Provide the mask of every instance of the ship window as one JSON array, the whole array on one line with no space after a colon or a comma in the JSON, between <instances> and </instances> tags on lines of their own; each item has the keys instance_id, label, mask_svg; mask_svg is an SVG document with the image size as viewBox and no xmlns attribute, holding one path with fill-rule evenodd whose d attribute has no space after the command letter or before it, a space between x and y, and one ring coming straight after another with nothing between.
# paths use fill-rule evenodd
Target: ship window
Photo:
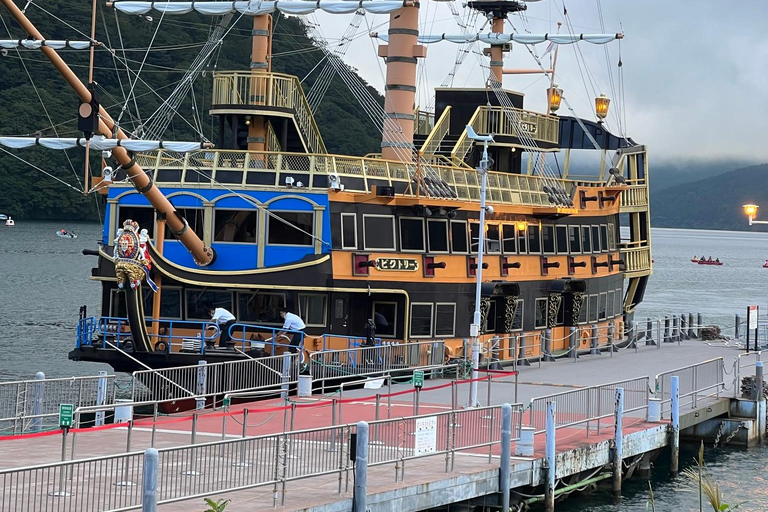
<instances>
[{"instance_id":1,"label":"ship window","mask_svg":"<svg viewBox=\"0 0 768 512\"><path fill-rule=\"evenodd\" d=\"M589 322L596 322L598 319L598 295L589 295Z\"/></svg>"},{"instance_id":2,"label":"ship window","mask_svg":"<svg viewBox=\"0 0 768 512\"><path fill-rule=\"evenodd\" d=\"M250 211L246 210L237 211L233 210L217 210L214 213L214 241L221 242L256 243L257 223L257 212L253 210Z\"/></svg>"},{"instance_id":3,"label":"ship window","mask_svg":"<svg viewBox=\"0 0 768 512\"><path fill-rule=\"evenodd\" d=\"M424 229L424 219L420 218L410 218L400 217L400 242L402 251L411 251L422 252L425 250Z\"/></svg>"},{"instance_id":4,"label":"ship window","mask_svg":"<svg viewBox=\"0 0 768 512\"><path fill-rule=\"evenodd\" d=\"M591 226L592 250L593 253L597 253L601 252L601 246L600 239L599 226L595 225Z\"/></svg>"},{"instance_id":5,"label":"ship window","mask_svg":"<svg viewBox=\"0 0 768 512\"><path fill-rule=\"evenodd\" d=\"M540 227L537 225L528 225L528 252L532 254L541 254L541 246Z\"/></svg>"},{"instance_id":6,"label":"ship window","mask_svg":"<svg viewBox=\"0 0 768 512\"><path fill-rule=\"evenodd\" d=\"M607 294L608 293L604 292L599 294L599 308L598 306L599 314L599 320L604 320L607 318L606 314L607 298Z\"/></svg>"},{"instance_id":7,"label":"ship window","mask_svg":"<svg viewBox=\"0 0 768 512\"><path fill-rule=\"evenodd\" d=\"M494 254L498 254L501 252L500 231L500 226L497 224L488 224L486 230L486 239L485 243L486 249L486 253Z\"/></svg>"},{"instance_id":8,"label":"ship window","mask_svg":"<svg viewBox=\"0 0 768 512\"><path fill-rule=\"evenodd\" d=\"M364 250L388 250L392 251L396 250L395 243L395 218L391 215L363 215L364 233Z\"/></svg>"},{"instance_id":9,"label":"ship window","mask_svg":"<svg viewBox=\"0 0 768 512\"><path fill-rule=\"evenodd\" d=\"M448 220L438 220L430 219L427 221L429 252L432 253L448 253Z\"/></svg>"},{"instance_id":10,"label":"ship window","mask_svg":"<svg viewBox=\"0 0 768 512\"><path fill-rule=\"evenodd\" d=\"M286 306L286 298L284 293L252 293L240 292L238 295L238 321L249 322L264 325L282 325L284 323L279 314L279 308Z\"/></svg>"},{"instance_id":11,"label":"ship window","mask_svg":"<svg viewBox=\"0 0 768 512\"><path fill-rule=\"evenodd\" d=\"M611 290L607 292L607 299L606 312L607 318L614 318L615 291Z\"/></svg>"},{"instance_id":12,"label":"ship window","mask_svg":"<svg viewBox=\"0 0 768 512\"><path fill-rule=\"evenodd\" d=\"M342 249L351 249L356 250L358 246L357 237L357 231L356 214L352 213L341 213L341 241Z\"/></svg>"},{"instance_id":13,"label":"ship window","mask_svg":"<svg viewBox=\"0 0 768 512\"><path fill-rule=\"evenodd\" d=\"M535 301L535 323L534 325L535 329L545 329L547 326L547 314L548 298L536 298Z\"/></svg>"},{"instance_id":14,"label":"ship window","mask_svg":"<svg viewBox=\"0 0 768 512\"><path fill-rule=\"evenodd\" d=\"M461 253L465 254L468 252L467 225L466 221L451 221L451 251L454 253Z\"/></svg>"},{"instance_id":15,"label":"ship window","mask_svg":"<svg viewBox=\"0 0 768 512\"><path fill-rule=\"evenodd\" d=\"M187 221L188 225L188 229L192 230L199 238L203 239L203 228L204 210L196 208L176 208L177 213ZM165 239L176 239L176 236L172 232L168 223L166 223Z\"/></svg>"},{"instance_id":16,"label":"ship window","mask_svg":"<svg viewBox=\"0 0 768 512\"><path fill-rule=\"evenodd\" d=\"M582 253L591 253L591 245L590 226L581 226L582 238Z\"/></svg>"},{"instance_id":17,"label":"ship window","mask_svg":"<svg viewBox=\"0 0 768 512\"><path fill-rule=\"evenodd\" d=\"M515 226L512 224L504 224L502 227L502 234L503 240L502 244L504 253L507 254L512 254L516 253L516 245Z\"/></svg>"},{"instance_id":18,"label":"ship window","mask_svg":"<svg viewBox=\"0 0 768 512\"><path fill-rule=\"evenodd\" d=\"M432 337L432 324L433 304L429 303L411 303L411 320L410 337Z\"/></svg>"},{"instance_id":19,"label":"ship window","mask_svg":"<svg viewBox=\"0 0 768 512\"><path fill-rule=\"evenodd\" d=\"M583 299L580 310L578 320L578 324L584 324L588 322L589 301L587 295Z\"/></svg>"},{"instance_id":20,"label":"ship window","mask_svg":"<svg viewBox=\"0 0 768 512\"><path fill-rule=\"evenodd\" d=\"M581 252L581 243L580 230L579 226L568 226L569 231L570 251L571 254L577 254Z\"/></svg>"},{"instance_id":21,"label":"ship window","mask_svg":"<svg viewBox=\"0 0 768 512\"><path fill-rule=\"evenodd\" d=\"M476 254L478 250L479 238L479 223L469 222L470 244L470 254Z\"/></svg>"},{"instance_id":22,"label":"ship window","mask_svg":"<svg viewBox=\"0 0 768 512\"><path fill-rule=\"evenodd\" d=\"M448 337L453 337L455 333L455 321L456 303L437 303L436 306L434 332L435 336Z\"/></svg>"},{"instance_id":23,"label":"ship window","mask_svg":"<svg viewBox=\"0 0 768 512\"><path fill-rule=\"evenodd\" d=\"M569 248L568 243L569 239L568 234L568 226L556 226L557 254L569 254Z\"/></svg>"},{"instance_id":24,"label":"ship window","mask_svg":"<svg viewBox=\"0 0 768 512\"><path fill-rule=\"evenodd\" d=\"M397 304L394 302L373 302L372 306L373 310L373 315L372 313L376 328L376 335L380 337L394 337L396 334L397 310Z\"/></svg>"},{"instance_id":25,"label":"ship window","mask_svg":"<svg viewBox=\"0 0 768 512\"><path fill-rule=\"evenodd\" d=\"M516 310L515 315L512 322L512 331L522 331L523 327L524 307L524 299L516 299Z\"/></svg>"},{"instance_id":26,"label":"ship window","mask_svg":"<svg viewBox=\"0 0 768 512\"><path fill-rule=\"evenodd\" d=\"M299 294L299 315L303 320L307 326L325 327L327 311L326 313L327 297L323 294Z\"/></svg>"},{"instance_id":27,"label":"ship window","mask_svg":"<svg viewBox=\"0 0 768 512\"><path fill-rule=\"evenodd\" d=\"M541 232L542 244L542 249L544 254L554 254L555 250L554 225L544 225Z\"/></svg>"},{"instance_id":28,"label":"ship window","mask_svg":"<svg viewBox=\"0 0 768 512\"><path fill-rule=\"evenodd\" d=\"M343 319L345 316L344 307L345 303L344 299L338 298L335 301L335 306L334 315L335 319Z\"/></svg>"},{"instance_id":29,"label":"ship window","mask_svg":"<svg viewBox=\"0 0 768 512\"><path fill-rule=\"evenodd\" d=\"M522 230L518 230L518 238L517 236L518 244L518 250L519 254L525 254L527 245L527 233L526 228Z\"/></svg>"},{"instance_id":30,"label":"ship window","mask_svg":"<svg viewBox=\"0 0 768 512\"><path fill-rule=\"evenodd\" d=\"M124 206L119 206L118 211L118 222L116 228L117 229L123 228L123 222L128 219L131 219L139 224L139 229L147 229L150 237L154 237L154 228L155 212L152 207Z\"/></svg>"},{"instance_id":31,"label":"ship window","mask_svg":"<svg viewBox=\"0 0 768 512\"><path fill-rule=\"evenodd\" d=\"M608 225L601 225L600 230L601 248L603 252L609 252L608 233Z\"/></svg>"},{"instance_id":32,"label":"ship window","mask_svg":"<svg viewBox=\"0 0 768 512\"><path fill-rule=\"evenodd\" d=\"M206 307L206 303L210 303L215 308L223 308L234 313L232 306L232 292L224 291L196 290L188 290L186 293L186 318L192 320L210 320L211 317L210 312Z\"/></svg>"},{"instance_id":33,"label":"ship window","mask_svg":"<svg viewBox=\"0 0 768 512\"><path fill-rule=\"evenodd\" d=\"M616 251L616 243L615 224L611 223L607 225L608 232L608 236L609 250L612 252Z\"/></svg>"},{"instance_id":34,"label":"ship window","mask_svg":"<svg viewBox=\"0 0 768 512\"><path fill-rule=\"evenodd\" d=\"M622 293L622 289L620 288L616 290L615 297L615 313L618 317L619 316L623 314L622 302L623 298Z\"/></svg>"},{"instance_id":35,"label":"ship window","mask_svg":"<svg viewBox=\"0 0 768 512\"><path fill-rule=\"evenodd\" d=\"M268 243L272 245L284 245L309 246L313 244L314 223L314 212L302 212L270 211L268 217Z\"/></svg>"}]
</instances>

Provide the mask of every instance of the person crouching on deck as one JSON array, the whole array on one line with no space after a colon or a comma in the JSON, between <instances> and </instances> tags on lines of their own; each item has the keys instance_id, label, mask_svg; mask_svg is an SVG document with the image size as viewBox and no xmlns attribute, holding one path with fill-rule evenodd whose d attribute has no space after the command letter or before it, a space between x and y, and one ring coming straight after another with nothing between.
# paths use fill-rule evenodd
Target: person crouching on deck
<instances>
[{"instance_id":1,"label":"person crouching on deck","mask_svg":"<svg viewBox=\"0 0 768 512\"><path fill-rule=\"evenodd\" d=\"M287 336L286 331L294 331L291 336L291 340L289 348L291 353L298 353L298 347L303 337L303 332L306 326L302 319L297 315L290 312L285 308L280 308L279 312L284 321L283 330L278 333L276 337L283 336Z\"/></svg>"},{"instance_id":2,"label":"person crouching on deck","mask_svg":"<svg viewBox=\"0 0 768 512\"><path fill-rule=\"evenodd\" d=\"M211 322L216 323L220 330L219 345L220 348L225 348L231 343L231 336L229 331L231 326L236 323L236 319L234 315L224 308L215 308L212 303L208 302L205 306L211 316ZM208 326L211 328L214 326Z\"/></svg>"}]
</instances>

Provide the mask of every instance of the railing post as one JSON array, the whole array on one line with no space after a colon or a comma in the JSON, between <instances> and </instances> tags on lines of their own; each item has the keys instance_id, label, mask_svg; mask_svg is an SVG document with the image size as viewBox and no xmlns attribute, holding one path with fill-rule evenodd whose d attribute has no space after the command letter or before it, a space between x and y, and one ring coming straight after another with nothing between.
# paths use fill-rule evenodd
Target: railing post
<instances>
[{"instance_id":1,"label":"railing post","mask_svg":"<svg viewBox=\"0 0 768 512\"><path fill-rule=\"evenodd\" d=\"M675 478L678 474L679 452L679 376L671 376L670 381L671 413L671 452L670 475Z\"/></svg>"},{"instance_id":2,"label":"railing post","mask_svg":"<svg viewBox=\"0 0 768 512\"><path fill-rule=\"evenodd\" d=\"M367 477L368 455L368 424L361 420L357 425L355 464L355 478L353 499L354 507L354 512L367 512Z\"/></svg>"},{"instance_id":3,"label":"railing post","mask_svg":"<svg viewBox=\"0 0 768 512\"><path fill-rule=\"evenodd\" d=\"M691 339L697 339L698 337L696 333L696 331L694 327L694 317L693 313L688 313L688 338Z\"/></svg>"},{"instance_id":4,"label":"railing post","mask_svg":"<svg viewBox=\"0 0 768 512\"><path fill-rule=\"evenodd\" d=\"M196 390L196 394L198 397L196 400L196 409L199 410L204 409L206 401L204 397L207 393L206 389L207 385L206 381L207 375L207 361L203 360L199 360L198 363L197 375Z\"/></svg>"},{"instance_id":5,"label":"railing post","mask_svg":"<svg viewBox=\"0 0 768 512\"><path fill-rule=\"evenodd\" d=\"M98 371L99 376L97 386L97 394L96 405L101 406L105 405L107 390L107 371ZM104 425L105 417L105 411L102 410L95 413L95 417L94 426L100 426Z\"/></svg>"},{"instance_id":6,"label":"railing post","mask_svg":"<svg viewBox=\"0 0 768 512\"><path fill-rule=\"evenodd\" d=\"M545 458L547 465L546 469L545 488L545 512L554 512L555 496L556 444L556 429L555 425L556 405L554 401L547 402L546 429L546 437Z\"/></svg>"},{"instance_id":7,"label":"railing post","mask_svg":"<svg viewBox=\"0 0 768 512\"><path fill-rule=\"evenodd\" d=\"M500 459L499 482L499 490L502 500L502 511L509 511L510 491L510 468L511 450L512 428L512 408L508 403L504 403L501 409L501 448Z\"/></svg>"},{"instance_id":8,"label":"railing post","mask_svg":"<svg viewBox=\"0 0 768 512\"><path fill-rule=\"evenodd\" d=\"M697 336L700 340L702 336L703 322L703 317L701 313L697 313L697 330L696 328Z\"/></svg>"},{"instance_id":9,"label":"railing post","mask_svg":"<svg viewBox=\"0 0 768 512\"><path fill-rule=\"evenodd\" d=\"M33 417L32 422L32 431L40 431L42 428L43 419L39 416L42 414L43 406L45 383L44 385L45 374L42 372L37 372L34 379L41 382L34 383L34 392L32 413Z\"/></svg>"},{"instance_id":10,"label":"railing post","mask_svg":"<svg viewBox=\"0 0 768 512\"><path fill-rule=\"evenodd\" d=\"M551 355L552 349L552 329L546 329L542 334L543 342L543 360L549 362L556 362L555 358Z\"/></svg>"},{"instance_id":11,"label":"railing post","mask_svg":"<svg viewBox=\"0 0 768 512\"><path fill-rule=\"evenodd\" d=\"M664 329L663 342L666 343L671 343L674 341L671 336L670 333L670 320L669 316L665 316L664 319Z\"/></svg>"},{"instance_id":12,"label":"railing post","mask_svg":"<svg viewBox=\"0 0 768 512\"><path fill-rule=\"evenodd\" d=\"M734 337L734 339L738 341L740 338L740 326L741 322L740 315L735 313Z\"/></svg>"},{"instance_id":13,"label":"railing post","mask_svg":"<svg viewBox=\"0 0 768 512\"><path fill-rule=\"evenodd\" d=\"M597 324L591 324L590 354L593 355L601 355L601 353L598 346L599 342L598 337L598 328Z\"/></svg>"},{"instance_id":14,"label":"railing post","mask_svg":"<svg viewBox=\"0 0 768 512\"><path fill-rule=\"evenodd\" d=\"M158 481L159 455L157 450L153 448L149 448L144 452L142 487L142 512L157 512L157 493Z\"/></svg>"},{"instance_id":15,"label":"railing post","mask_svg":"<svg viewBox=\"0 0 768 512\"><path fill-rule=\"evenodd\" d=\"M615 497L620 496L622 487L623 453L623 431L624 395L624 388L616 388L615 393L615 425L614 440L613 463L613 471L612 490Z\"/></svg>"},{"instance_id":16,"label":"railing post","mask_svg":"<svg viewBox=\"0 0 768 512\"><path fill-rule=\"evenodd\" d=\"M653 338L653 322L651 318L647 318L646 323L646 340L645 342L646 346L649 345L656 345L656 343Z\"/></svg>"},{"instance_id":17,"label":"railing post","mask_svg":"<svg viewBox=\"0 0 768 512\"><path fill-rule=\"evenodd\" d=\"M290 377L291 373L292 355L294 355L290 352L285 352L283 355L283 360L281 393L281 398L285 399L288 397ZM273 351L274 354L274 348Z\"/></svg>"},{"instance_id":18,"label":"railing post","mask_svg":"<svg viewBox=\"0 0 768 512\"><path fill-rule=\"evenodd\" d=\"M575 326L571 326L569 329L569 348L571 352L571 357L573 360L573 362L577 362L578 358L578 341L577 343L578 336L578 332Z\"/></svg>"}]
</instances>

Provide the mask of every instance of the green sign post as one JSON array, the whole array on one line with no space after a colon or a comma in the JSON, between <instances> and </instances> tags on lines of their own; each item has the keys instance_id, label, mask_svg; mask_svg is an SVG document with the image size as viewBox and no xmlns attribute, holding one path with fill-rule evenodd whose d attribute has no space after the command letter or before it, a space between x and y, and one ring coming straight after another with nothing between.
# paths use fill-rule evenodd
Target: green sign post
<instances>
[{"instance_id":1,"label":"green sign post","mask_svg":"<svg viewBox=\"0 0 768 512\"><path fill-rule=\"evenodd\" d=\"M62 428L71 428L73 424L73 419L74 405L70 404L60 404L59 413L59 426Z\"/></svg>"},{"instance_id":2,"label":"green sign post","mask_svg":"<svg viewBox=\"0 0 768 512\"><path fill-rule=\"evenodd\" d=\"M424 372L419 370L413 372L413 384L415 388L421 388L423 387L424 379Z\"/></svg>"}]
</instances>

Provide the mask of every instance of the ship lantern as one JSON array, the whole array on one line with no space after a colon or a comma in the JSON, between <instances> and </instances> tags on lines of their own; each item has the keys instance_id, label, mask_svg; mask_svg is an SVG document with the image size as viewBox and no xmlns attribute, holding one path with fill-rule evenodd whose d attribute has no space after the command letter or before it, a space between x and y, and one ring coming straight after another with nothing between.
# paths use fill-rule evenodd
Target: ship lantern
<instances>
[{"instance_id":1,"label":"ship lantern","mask_svg":"<svg viewBox=\"0 0 768 512\"><path fill-rule=\"evenodd\" d=\"M560 107L562 99L563 90L559 88L556 84L553 84L552 87L548 88L547 91L548 104L550 113L555 113Z\"/></svg>"},{"instance_id":2,"label":"ship lantern","mask_svg":"<svg viewBox=\"0 0 768 512\"><path fill-rule=\"evenodd\" d=\"M759 206L754 204L744 204L743 207L745 212L748 217L752 218L756 217L756 216Z\"/></svg>"},{"instance_id":3,"label":"ship lantern","mask_svg":"<svg viewBox=\"0 0 768 512\"><path fill-rule=\"evenodd\" d=\"M518 232L522 232L526 231L528 224L526 221L517 221L516 223L516 227Z\"/></svg>"},{"instance_id":4,"label":"ship lantern","mask_svg":"<svg viewBox=\"0 0 768 512\"><path fill-rule=\"evenodd\" d=\"M595 112L600 121L604 120L607 116L610 100L605 94L601 94L600 96L595 99Z\"/></svg>"}]
</instances>

